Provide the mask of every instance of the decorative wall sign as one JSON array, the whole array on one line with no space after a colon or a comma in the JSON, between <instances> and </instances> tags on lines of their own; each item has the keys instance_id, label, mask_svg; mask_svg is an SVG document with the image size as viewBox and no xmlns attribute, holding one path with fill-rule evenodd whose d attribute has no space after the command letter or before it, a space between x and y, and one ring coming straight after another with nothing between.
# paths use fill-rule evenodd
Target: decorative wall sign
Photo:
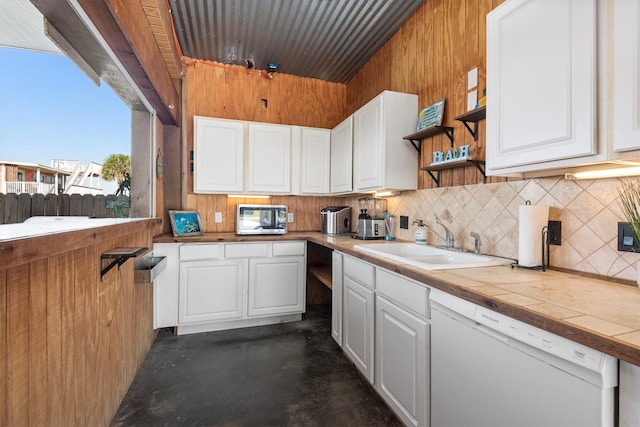
<instances>
[{"instance_id":1,"label":"decorative wall sign","mask_svg":"<svg viewBox=\"0 0 640 427\"><path fill-rule=\"evenodd\" d=\"M469 151L470 145L465 145L458 148L448 150L447 152L439 151L433 151L433 161L430 166L432 166L454 161L467 160L472 160Z\"/></svg>"},{"instance_id":2,"label":"decorative wall sign","mask_svg":"<svg viewBox=\"0 0 640 427\"><path fill-rule=\"evenodd\" d=\"M444 114L445 99L443 98L435 103L421 110L419 114L416 131L424 130L433 127L442 125L443 114Z\"/></svg>"}]
</instances>

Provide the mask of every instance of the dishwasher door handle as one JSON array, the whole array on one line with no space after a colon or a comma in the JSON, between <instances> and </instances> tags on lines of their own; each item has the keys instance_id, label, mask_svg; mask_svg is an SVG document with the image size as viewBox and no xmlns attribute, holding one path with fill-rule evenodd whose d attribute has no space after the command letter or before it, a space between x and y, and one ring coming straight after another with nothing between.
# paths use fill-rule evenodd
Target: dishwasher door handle
<instances>
[{"instance_id":1,"label":"dishwasher door handle","mask_svg":"<svg viewBox=\"0 0 640 427\"><path fill-rule=\"evenodd\" d=\"M508 343L508 337L505 335L495 330L485 326L486 325L478 324L477 323L476 328L477 330L500 341L504 343Z\"/></svg>"}]
</instances>

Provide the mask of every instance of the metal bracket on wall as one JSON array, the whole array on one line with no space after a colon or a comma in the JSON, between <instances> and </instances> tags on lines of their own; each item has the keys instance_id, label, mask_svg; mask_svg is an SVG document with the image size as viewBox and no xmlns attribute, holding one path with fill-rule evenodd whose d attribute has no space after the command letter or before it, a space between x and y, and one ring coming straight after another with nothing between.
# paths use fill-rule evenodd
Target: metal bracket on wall
<instances>
[{"instance_id":1,"label":"metal bracket on wall","mask_svg":"<svg viewBox=\"0 0 640 427\"><path fill-rule=\"evenodd\" d=\"M102 254L100 260L100 280L101 282L105 274L117 265L118 269L123 264L130 258L136 257L148 251L148 248L144 247L138 247L136 248L116 248ZM110 261L110 262L105 266L104 261Z\"/></svg>"},{"instance_id":2,"label":"metal bracket on wall","mask_svg":"<svg viewBox=\"0 0 640 427\"><path fill-rule=\"evenodd\" d=\"M475 142L478 138L478 121L486 119L486 106L485 106L469 111L459 116L455 117L455 120L461 121L467 129L471 134ZM474 123L473 129L470 127L468 123Z\"/></svg>"}]
</instances>

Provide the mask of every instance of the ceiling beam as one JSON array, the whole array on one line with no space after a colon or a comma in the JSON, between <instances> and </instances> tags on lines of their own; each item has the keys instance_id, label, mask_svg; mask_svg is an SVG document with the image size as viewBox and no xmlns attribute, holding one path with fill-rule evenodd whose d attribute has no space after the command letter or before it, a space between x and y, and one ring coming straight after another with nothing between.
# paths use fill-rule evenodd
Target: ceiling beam
<instances>
[{"instance_id":1,"label":"ceiling beam","mask_svg":"<svg viewBox=\"0 0 640 427\"><path fill-rule=\"evenodd\" d=\"M138 87L157 112L158 116L163 123L175 125L180 123L180 99L177 91L172 81L152 32L141 4L139 0L79 0L78 2L123 65Z\"/></svg>"}]
</instances>

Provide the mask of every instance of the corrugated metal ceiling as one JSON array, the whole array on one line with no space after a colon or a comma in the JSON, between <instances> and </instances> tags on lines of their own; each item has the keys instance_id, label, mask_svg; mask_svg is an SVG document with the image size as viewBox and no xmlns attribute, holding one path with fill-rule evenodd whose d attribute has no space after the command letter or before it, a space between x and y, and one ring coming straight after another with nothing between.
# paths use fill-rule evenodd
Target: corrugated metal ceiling
<instances>
[{"instance_id":1,"label":"corrugated metal ceiling","mask_svg":"<svg viewBox=\"0 0 640 427\"><path fill-rule=\"evenodd\" d=\"M177 38L184 56L199 59L246 66L250 63L258 69L268 69L268 63L276 63L278 72L345 84L426 0L169 0Z\"/></svg>"}]
</instances>

